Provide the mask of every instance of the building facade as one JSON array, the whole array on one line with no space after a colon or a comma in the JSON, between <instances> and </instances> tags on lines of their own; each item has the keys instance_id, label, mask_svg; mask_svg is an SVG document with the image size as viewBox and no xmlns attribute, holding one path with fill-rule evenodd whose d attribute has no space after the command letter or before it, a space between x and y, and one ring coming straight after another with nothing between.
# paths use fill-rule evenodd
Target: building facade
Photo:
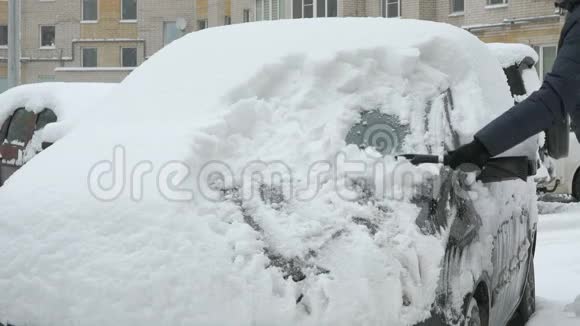
<instances>
[{"instance_id":1,"label":"building facade","mask_svg":"<svg viewBox=\"0 0 580 326\"><path fill-rule=\"evenodd\" d=\"M554 11L553 0L471 0L163 0L21 0L21 83L30 83L48 81L97 81L118 82L128 75L133 69L170 42L188 33L211 27L264 20L289 19L324 17L371 16L375 17L423 19L450 23L470 31L486 42L514 42L528 44L536 48L541 58L538 67L541 75L550 70L556 53L556 46L563 21L562 15ZM0 0L0 92L6 88L7 59L8 0Z\"/></svg>"}]
</instances>

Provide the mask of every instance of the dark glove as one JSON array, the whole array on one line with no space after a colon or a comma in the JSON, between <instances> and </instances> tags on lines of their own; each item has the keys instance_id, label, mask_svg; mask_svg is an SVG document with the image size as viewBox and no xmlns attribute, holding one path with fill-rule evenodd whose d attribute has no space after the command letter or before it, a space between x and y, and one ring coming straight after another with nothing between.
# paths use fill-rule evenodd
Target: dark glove
<instances>
[{"instance_id":1,"label":"dark glove","mask_svg":"<svg viewBox=\"0 0 580 326\"><path fill-rule=\"evenodd\" d=\"M452 169L456 169L458 167L463 164L474 164L481 168L483 168L491 156L488 151L482 143L479 140L475 139L471 143L461 146L457 150L449 152L446 162L446 165L450 166Z\"/></svg>"}]
</instances>

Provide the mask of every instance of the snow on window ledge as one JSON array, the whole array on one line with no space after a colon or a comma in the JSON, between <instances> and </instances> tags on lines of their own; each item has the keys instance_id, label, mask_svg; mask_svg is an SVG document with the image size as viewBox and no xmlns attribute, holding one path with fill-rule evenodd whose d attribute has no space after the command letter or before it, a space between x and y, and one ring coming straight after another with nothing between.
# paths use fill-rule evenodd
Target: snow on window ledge
<instances>
[{"instance_id":1,"label":"snow on window ledge","mask_svg":"<svg viewBox=\"0 0 580 326\"><path fill-rule=\"evenodd\" d=\"M135 19L136 20L121 20L118 22L123 23L135 23L139 22Z\"/></svg>"},{"instance_id":2,"label":"snow on window ledge","mask_svg":"<svg viewBox=\"0 0 580 326\"><path fill-rule=\"evenodd\" d=\"M459 11L461 12L452 12L452 13L447 16L449 17L457 17L464 16L464 11Z\"/></svg>"},{"instance_id":3,"label":"snow on window ledge","mask_svg":"<svg viewBox=\"0 0 580 326\"><path fill-rule=\"evenodd\" d=\"M508 4L506 3L502 4L488 5L487 6L486 4L485 9L494 9L507 8L508 6Z\"/></svg>"},{"instance_id":4,"label":"snow on window ledge","mask_svg":"<svg viewBox=\"0 0 580 326\"><path fill-rule=\"evenodd\" d=\"M94 24L98 23L98 20L83 20L79 22L82 24Z\"/></svg>"},{"instance_id":5,"label":"snow on window ledge","mask_svg":"<svg viewBox=\"0 0 580 326\"><path fill-rule=\"evenodd\" d=\"M41 50L54 50L57 48L54 46L42 46L38 48Z\"/></svg>"}]
</instances>

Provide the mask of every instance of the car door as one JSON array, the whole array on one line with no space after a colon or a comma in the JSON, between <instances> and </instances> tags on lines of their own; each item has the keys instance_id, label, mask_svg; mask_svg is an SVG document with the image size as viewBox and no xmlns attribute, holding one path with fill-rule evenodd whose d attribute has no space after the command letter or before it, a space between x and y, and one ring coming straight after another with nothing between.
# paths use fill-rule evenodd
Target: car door
<instances>
[{"instance_id":1,"label":"car door","mask_svg":"<svg viewBox=\"0 0 580 326\"><path fill-rule=\"evenodd\" d=\"M24 149L31 139L35 130L36 118L36 114L23 108L17 108L11 117L6 120L3 126L2 131L0 149L1 158L0 165L0 185L4 183L22 164L22 155Z\"/></svg>"},{"instance_id":2,"label":"car door","mask_svg":"<svg viewBox=\"0 0 580 326\"><path fill-rule=\"evenodd\" d=\"M492 311L490 325L504 325L510 320L520 301L529 266L532 241L533 218L533 197L526 200L527 194L532 193L521 181L505 180L488 186L491 193L495 193L494 199L500 213L496 217L493 238L492 261L493 265L491 297ZM522 63L504 69L514 101L519 102L520 97L528 94L521 74L527 69L533 69L533 60L526 58ZM534 174L535 161L529 159L528 163L529 175ZM534 153L528 153L531 158Z\"/></svg>"}]
</instances>

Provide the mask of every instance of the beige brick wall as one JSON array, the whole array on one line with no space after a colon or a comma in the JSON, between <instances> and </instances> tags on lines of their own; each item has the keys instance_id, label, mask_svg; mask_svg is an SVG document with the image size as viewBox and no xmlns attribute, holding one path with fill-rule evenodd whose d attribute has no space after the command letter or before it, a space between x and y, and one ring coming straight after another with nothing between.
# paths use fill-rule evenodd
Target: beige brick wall
<instances>
[{"instance_id":1,"label":"beige brick wall","mask_svg":"<svg viewBox=\"0 0 580 326\"><path fill-rule=\"evenodd\" d=\"M7 24L8 20L8 3L9 2L0 0L0 24L5 25Z\"/></svg>"},{"instance_id":2,"label":"beige brick wall","mask_svg":"<svg viewBox=\"0 0 580 326\"><path fill-rule=\"evenodd\" d=\"M98 22L96 23L80 23L81 39L105 39L118 38L133 39L137 38L137 24L124 22L121 21L121 0L98 0L99 13Z\"/></svg>"}]
</instances>

